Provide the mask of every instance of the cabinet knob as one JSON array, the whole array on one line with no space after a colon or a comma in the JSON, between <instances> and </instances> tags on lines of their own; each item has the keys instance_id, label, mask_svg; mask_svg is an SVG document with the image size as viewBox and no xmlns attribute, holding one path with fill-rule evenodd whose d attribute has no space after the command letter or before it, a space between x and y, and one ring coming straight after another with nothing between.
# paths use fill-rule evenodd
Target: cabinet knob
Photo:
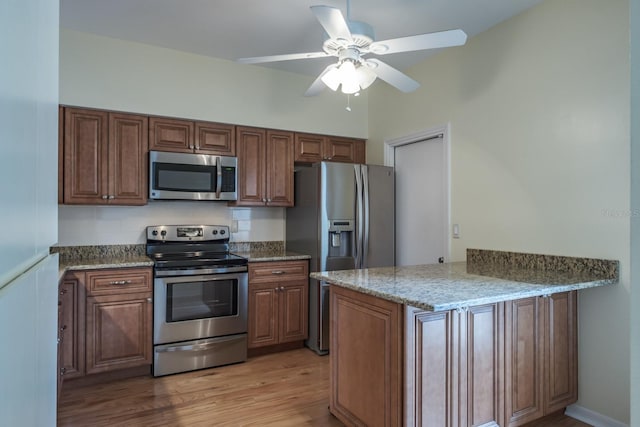
<instances>
[{"instance_id":1,"label":"cabinet knob","mask_svg":"<svg viewBox=\"0 0 640 427\"><path fill-rule=\"evenodd\" d=\"M272 201L271 197L270 199L269 197L267 200L267 203L271 203Z\"/></svg>"},{"instance_id":2,"label":"cabinet knob","mask_svg":"<svg viewBox=\"0 0 640 427\"><path fill-rule=\"evenodd\" d=\"M68 290L67 289L63 289L61 290L60 291L60 295L62 295L66 294Z\"/></svg>"},{"instance_id":3,"label":"cabinet knob","mask_svg":"<svg viewBox=\"0 0 640 427\"><path fill-rule=\"evenodd\" d=\"M151 303L152 302L152 298L150 296L148 299L147 297L147 302Z\"/></svg>"},{"instance_id":4,"label":"cabinet knob","mask_svg":"<svg viewBox=\"0 0 640 427\"><path fill-rule=\"evenodd\" d=\"M60 327L60 331L63 331L67 329L67 325L62 325L64 326Z\"/></svg>"},{"instance_id":5,"label":"cabinet knob","mask_svg":"<svg viewBox=\"0 0 640 427\"><path fill-rule=\"evenodd\" d=\"M264 203L268 202L267 201L267 199L263 198L262 201Z\"/></svg>"},{"instance_id":6,"label":"cabinet knob","mask_svg":"<svg viewBox=\"0 0 640 427\"><path fill-rule=\"evenodd\" d=\"M115 199L115 196L114 195L110 195L109 194L108 199L111 200Z\"/></svg>"},{"instance_id":7,"label":"cabinet knob","mask_svg":"<svg viewBox=\"0 0 640 427\"><path fill-rule=\"evenodd\" d=\"M104 200L107 200L109 196L107 195L103 195L100 197Z\"/></svg>"},{"instance_id":8,"label":"cabinet knob","mask_svg":"<svg viewBox=\"0 0 640 427\"><path fill-rule=\"evenodd\" d=\"M281 286L280 289L280 291L284 291L285 290L284 286Z\"/></svg>"}]
</instances>

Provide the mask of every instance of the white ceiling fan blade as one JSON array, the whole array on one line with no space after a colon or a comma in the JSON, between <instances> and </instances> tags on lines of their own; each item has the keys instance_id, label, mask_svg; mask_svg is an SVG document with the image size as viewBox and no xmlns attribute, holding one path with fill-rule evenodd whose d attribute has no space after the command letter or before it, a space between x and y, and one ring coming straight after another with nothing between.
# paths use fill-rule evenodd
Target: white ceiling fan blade
<instances>
[{"instance_id":1,"label":"white ceiling fan blade","mask_svg":"<svg viewBox=\"0 0 640 427\"><path fill-rule=\"evenodd\" d=\"M304 96L315 96L319 94L327 87L323 81L322 82L322 77L326 74L332 69L337 67L337 64L331 64L327 66L306 91Z\"/></svg>"},{"instance_id":2,"label":"white ceiling fan blade","mask_svg":"<svg viewBox=\"0 0 640 427\"><path fill-rule=\"evenodd\" d=\"M310 8L330 38L335 39L351 40L352 38L351 32L340 10L339 9L327 6L311 6Z\"/></svg>"},{"instance_id":3,"label":"white ceiling fan blade","mask_svg":"<svg viewBox=\"0 0 640 427\"><path fill-rule=\"evenodd\" d=\"M466 43L467 36L464 31L459 29L425 34L378 41L371 44L370 48L370 52L379 55L420 50L431 49L462 45Z\"/></svg>"},{"instance_id":4,"label":"white ceiling fan blade","mask_svg":"<svg viewBox=\"0 0 640 427\"><path fill-rule=\"evenodd\" d=\"M395 87L399 90L406 93L416 90L420 85L420 84L403 73L385 63L374 58L370 58L365 62L375 64L372 69L380 79Z\"/></svg>"},{"instance_id":5,"label":"white ceiling fan blade","mask_svg":"<svg viewBox=\"0 0 640 427\"><path fill-rule=\"evenodd\" d=\"M271 62L287 61L291 60L304 59L308 59L325 57L330 56L324 52L312 52L308 53L289 54L266 56L259 57L241 58L235 61L244 64L251 64Z\"/></svg>"}]
</instances>

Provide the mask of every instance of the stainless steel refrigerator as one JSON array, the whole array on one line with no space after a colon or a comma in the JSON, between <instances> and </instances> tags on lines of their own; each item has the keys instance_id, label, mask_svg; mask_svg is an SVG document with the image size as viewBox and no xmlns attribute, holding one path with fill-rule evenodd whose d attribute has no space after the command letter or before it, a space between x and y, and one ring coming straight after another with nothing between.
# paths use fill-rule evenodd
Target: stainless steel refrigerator
<instances>
[{"instance_id":1,"label":"stainless steel refrigerator","mask_svg":"<svg viewBox=\"0 0 640 427\"><path fill-rule=\"evenodd\" d=\"M389 266L394 266L395 241L394 236L395 219L394 204L394 171L392 167L326 162L322 162L308 166L296 166L295 177L295 206L286 210L286 246L288 250L311 255L310 272L327 271ZM305 344L319 354L327 354L329 350L329 285L310 278L309 301L309 338Z\"/></svg>"}]
</instances>

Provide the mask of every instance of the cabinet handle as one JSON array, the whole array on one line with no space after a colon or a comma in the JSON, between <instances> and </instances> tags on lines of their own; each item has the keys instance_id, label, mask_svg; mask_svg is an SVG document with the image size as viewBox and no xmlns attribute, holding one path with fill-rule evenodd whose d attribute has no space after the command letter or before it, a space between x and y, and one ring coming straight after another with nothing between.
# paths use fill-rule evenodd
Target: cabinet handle
<instances>
[{"instance_id":1,"label":"cabinet handle","mask_svg":"<svg viewBox=\"0 0 640 427\"><path fill-rule=\"evenodd\" d=\"M273 270L272 269L271 274L276 275L281 275L285 274L285 271L281 270Z\"/></svg>"},{"instance_id":2,"label":"cabinet handle","mask_svg":"<svg viewBox=\"0 0 640 427\"><path fill-rule=\"evenodd\" d=\"M60 375L62 376L66 373L66 369L65 367L61 367L63 368L60 368Z\"/></svg>"},{"instance_id":3,"label":"cabinet handle","mask_svg":"<svg viewBox=\"0 0 640 427\"><path fill-rule=\"evenodd\" d=\"M104 200L107 200L109 196L107 195L103 195L100 197Z\"/></svg>"},{"instance_id":4,"label":"cabinet handle","mask_svg":"<svg viewBox=\"0 0 640 427\"><path fill-rule=\"evenodd\" d=\"M110 284L113 285L124 285L129 284L132 282L129 280L123 280L119 281L111 281Z\"/></svg>"}]
</instances>

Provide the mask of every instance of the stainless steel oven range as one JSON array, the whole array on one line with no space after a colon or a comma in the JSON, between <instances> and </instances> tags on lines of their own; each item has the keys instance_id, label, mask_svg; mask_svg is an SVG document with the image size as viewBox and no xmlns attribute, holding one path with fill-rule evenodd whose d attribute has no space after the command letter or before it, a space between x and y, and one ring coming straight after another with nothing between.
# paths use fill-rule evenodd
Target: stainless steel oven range
<instances>
[{"instance_id":1,"label":"stainless steel oven range","mask_svg":"<svg viewBox=\"0 0 640 427\"><path fill-rule=\"evenodd\" d=\"M153 375L159 376L245 361L247 356L247 324L248 260L229 252L229 230L228 226L207 225L147 226L146 254L154 260L154 352Z\"/></svg>"}]
</instances>

